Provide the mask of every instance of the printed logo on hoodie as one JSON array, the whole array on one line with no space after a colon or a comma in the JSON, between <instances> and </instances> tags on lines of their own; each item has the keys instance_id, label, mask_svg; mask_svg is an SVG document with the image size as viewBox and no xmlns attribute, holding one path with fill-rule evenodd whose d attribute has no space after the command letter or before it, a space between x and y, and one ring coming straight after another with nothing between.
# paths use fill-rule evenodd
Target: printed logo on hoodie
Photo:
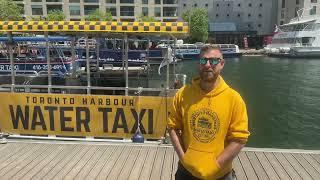
<instances>
[{"instance_id":1,"label":"printed logo on hoodie","mask_svg":"<svg viewBox=\"0 0 320 180\"><path fill-rule=\"evenodd\" d=\"M208 143L212 142L215 138L217 133L218 133L220 126L220 122L218 117L216 113L210 109L206 108L200 108L202 109L198 109L193 112L192 113L190 121L190 125L192 132L193 135L195 139L203 143Z\"/></svg>"}]
</instances>

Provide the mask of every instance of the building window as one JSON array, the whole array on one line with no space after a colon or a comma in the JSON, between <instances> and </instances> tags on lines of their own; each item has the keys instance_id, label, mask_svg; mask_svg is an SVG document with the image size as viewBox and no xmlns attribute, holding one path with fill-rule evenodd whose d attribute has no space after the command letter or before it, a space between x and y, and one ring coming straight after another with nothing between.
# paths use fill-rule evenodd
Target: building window
<instances>
[{"instance_id":1,"label":"building window","mask_svg":"<svg viewBox=\"0 0 320 180\"><path fill-rule=\"evenodd\" d=\"M177 15L177 8L175 7L163 7L163 16L166 17L176 17Z\"/></svg>"},{"instance_id":2,"label":"building window","mask_svg":"<svg viewBox=\"0 0 320 180\"><path fill-rule=\"evenodd\" d=\"M282 20L285 16L285 13L283 9L281 12L281 18Z\"/></svg>"},{"instance_id":3,"label":"building window","mask_svg":"<svg viewBox=\"0 0 320 180\"><path fill-rule=\"evenodd\" d=\"M120 9L120 16L134 16L134 7L132 6L121 6Z\"/></svg>"},{"instance_id":4,"label":"building window","mask_svg":"<svg viewBox=\"0 0 320 180\"><path fill-rule=\"evenodd\" d=\"M285 8L285 0L282 0L282 8Z\"/></svg>"},{"instance_id":5,"label":"building window","mask_svg":"<svg viewBox=\"0 0 320 180\"><path fill-rule=\"evenodd\" d=\"M280 21L280 25L283 25L285 23L282 21Z\"/></svg>"},{"instance_id":6,"label":"building window","mask_svg":"<svg viewBox=\"0 0 320 180\"><path fill-rule=\"evenodd\" d=\"M248 24L248 28L251 28L251 26L252 25Z\"/></svg>"},{"instance_id":7,"label":"building window","mask_svg":"<svg viewBox=\"0 0 320 180\"><path fill-rule=\"evenodd\" d=\"M134 4L134 0L120 0L120 3L127 3Z\"/></svg>"},{"instance_id":8,"label":"building window","mask_svg":"<svg viewBox=\"0 0 320 180\"><path fill-rule=\"evenodd\" d=\"M69 0L69 3L80 3L80 0Z\"/></svg>"},{"instance_id":9,"label":"building window","mask_svg":"<svg viewBox=\"0 0 320 180\"><path fill-rule=\"evenodd\" d=\"M161 17L161 8L159 7L155 7L154 12L155 13L154 16L157 17Z\"/></svg>"},{"instance_id":10,"label":"building window","mask_svg":"<svg viewBox=\"0 0 320 180\"><path fill-rule=\"evenodd\" d=\"M300 0L296 0L296 5L299 5L300 4Z\"/></svg>"},{"instance_id":11,"label":"building window","mask_svg":"<svg viewBox=\"0 0 320 180\"><path fill-rule=\"evenodd\" d=\"M142 0L142 4L148 4L148 0Z\"/></svg>"},{"instance_id":12,"label":"building window","mask_svg":"<svg viewBox=\"0 0 320 180\"><path fill-rule=\"evenodd\" d=\"M99 6L93 5L95 6L91 5L85 5L84 8L84 14L87 15L91 14L92 13L98 9L99 9Z\"/></svg>"},{"instance_id":13,"label":"building window","mask_svg":"<svg viewBox=\"0 0 320 180\"><path fill-rule=\"evenodd\" d=\"M161 4L161 0L155 0L155 4Z\"/></svg>"},{"instance_id":14,"label":"building window","mask_svg":"<svg viewBox=\"0 0 320 180\"><path fill-rule=\"evenodd\" d=\"M46 0L46 2L62 2L62 0Z\"/></svg>"},{"instance_id":15,"label":"building window","mask_svg":"<svg viewBox=\"0 0 320 180\"><path fill-rule=\"evenodd\" d=\"M219 4L215 5L218 7L219 7Z\"/></svg>"},{"instance_id":16,"label":"building window","mask_svg":"<svg viewBox=\"0 0 320 180\"><path fill-rule=\"evenodd\" d=\"M236 16L241 17L241 15L239 14Z\"/></svg>"},{"instance_id":17,"label":"building window","mask_svg":"<svg viewBox=\"0 0 320 180\"><path fill-rule=\"evenodd\" d=\"M231 4L227 4L228 8L230 5Z\"/></svg>"},{"instance_id":18,"label":"building window","mask_svg":"<svg viewBox=\"0 0 320 180\"><path fill-rule=\"evenodd\" d=\"M205 7L208 7L208 4L205 4Z\"/></svg>"},{"instance_id":19,"label":"building window","mask_svg":"<svg viewBox=\"0 0 320 180\"><path fill-rule=\"evenodd\" d=\"M216 14L216 17L219 17L219 14Z\"/></svg>"},{"instance_id":20,"label":"building window","mask_svg":"<svg viewBox=\"0 0 320 180\"><path fill-rule=\"evenodd\" d=\"M262 14L257 15L261 18L262 16Z\"/></svg>"},{"instance_id":21,"label":"building window","mask_svg":"<svg viewBox=\"0 0 320 180\"><path fill-rule=\"evenodd\" d=\"M248 17L251 17L251 14L249 12Z\"/></svg>"},{"instance_id":22,"label":"building window","mask_svg":"<svg viewBox=\"0 0 320 180\"><path fill-rule=\"evenodd\" d=\"M70 5L69 8L70 13L71 17L73 15L80 15L80 6L78 5Z\"/></svg>"},{"instance_id":23,"label":"building window","mask_svg":"<svg viewBox=\"0 0 320 180\"><path fill-rule=\"evenodd\" d=\"M144 16L148 16L148 7L142 7L142 15Z\"/></svg>"},{"instance_id":24,"label":"building window","mask_svg":"<svg viewBox=\"0 0 320 180\"><path fill-rule=\"evenodd\" d=\"M42 0L31 0L31 2L42 2Z\"/></svg>"},{"instance_id":25,"label":"building window","mask_svg":"<svg viewBox=\"0 0 320 180\"><path fill-rule=\"evenodd\" d=\"M253 4L249 3L249 7L252 7L252 5Z\"/></svg>"},{"instance_id":26,"label":"building window","mask_svg":"<svg viewBox=\"0 0 320 180\"><path fill-rule=\"evenodd\" d=\"M177 4L177 0L163 0L163 4Z\"/></svg>"},{"instance_id":27,"label":"building window","mask_svg":"<svg viewBox=\"0 0 320 180\"><path fill-rule=\"evenodd\" d=\"M227 17L229 17L229 14L227 14Z\"/></svg>"},{"instance_id":28,"label":"building window","mask_svg":"<svg viewBox=\"0 0 320 180\"><path fill-rule=\"evenodd\" d=\"M106 3L109 4L115 4L116 2L116 0L106 0Z\"/></svg>"},{"instance_id":29,"label":"building window","mask_svg":"<svg viewBox=\"0 0 320 180\"><path fill-rule=\"evenodd\" d=\"M241 7L241 4L239 2L238 7Z\"/></svg>"},{"instance_id":30,"label":"building window","mask_svg":"<svg viewBox=\"0 0 320 180\"><path fill-rule=\"evenodd\" d=\"M117 16L117 12L116 7L108 7L107 6L106 11L111 13L113 17L114 16Z\"/></svg>"},{"instance_id":31,"label":"building window","mask_svg":"<svg viewBox=\"0 0 320 180\"><path fill-rule=\"evenodd\" d=\"M32 11L32 15L43 15L43 12L42 5L31 5Z\"/></svg>"},{"instance_id":32,"label":"building window","mask_svg":"<svg viewBox=\"0 0 320 180\"><path fill-rule=\"evenodd\" d=\"M184 7L186 7L186 4L183 4Z\"/></svg>"},{"instance_id":33,"label":"building window","mask_svg":"<svg viewBox=\"0 0 320 180\"><path fill-rule=\"evenodd\" d=\"M261 26L261 24L258 24L259 29Z\"/></svg>"},{"instance_id":34,"label":"building window","mask_svg":"<svg viewBox=\"0 0 320 180\"><path fill-rule=\"evenodd\" d=\"M259 6L262 7L263 5L264 4L260 3Z\"/></svg>"},{"instance_id":35,"label":"building window","mask_svg":"<svg viewBox=\"0 0 320 180\"><path fill-rule=\"evenodd\" d=\"M194 4L194 7L197 7L197 4Z\"/></svg>"},{"instance_id":36,"label":"building window","mask_svg":"<svg viewBox=\"0 0 320 180\"><path fill-rule=\"evenodd\" d=\"M50 13L52 11L62 11L62 5L47 5L47 13Z\"/></svg>"},{"instance_id":37,"label":"building window","mask_svg":"<svg viewBox=\"0 0 320 180\"><path fill-rule=\"evenodd\" d=\"M98 0L84 0L84 3L98 3L100 1Z\"/></svg>"},{"instance_id":38,"label":"building window","mask_svg":"<svg viewBox=\"0 0 320 180\"><path fill-rule=\"evenodd\" d=\"M315 15L316 13L316 6L313 6L312 10L311 8L310 11L310 15Z\"/></svg>"},{"instance_id":39,"label":"building window","mask_svg":"<svg viewBox=\"0 0 320 180\"><path fill-rule=\"evenodd\" d=\"M81 19L77 18L70 18L70 21L81 21Z\"/></svg>"},{"instance_id":40,"label":"building window","mask_svg":"<svg viewBox=\"0 0 320 180\"><path fill-rule=\"evenodd\" d=\"M311 3L317 3L317 0L311 0Z\"/></svg>"}]
</instances>

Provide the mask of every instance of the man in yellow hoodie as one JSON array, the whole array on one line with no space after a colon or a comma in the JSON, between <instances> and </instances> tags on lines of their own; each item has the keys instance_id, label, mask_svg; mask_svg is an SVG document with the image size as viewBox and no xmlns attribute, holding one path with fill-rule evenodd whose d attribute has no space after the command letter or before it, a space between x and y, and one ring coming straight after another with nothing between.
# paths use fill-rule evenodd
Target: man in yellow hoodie
<instances>
[{"instance_id":1,"label":"man in yellow hoodie","mask_svg":"<svg viewBox=\"0 0 320 180\"><path fill-rule=\"evenodd\" d=\"M173 102L173 110L168 120L169 133L175 150L179 158L178 169L175 176L177 180L181 179L185 180L190 179L214 179L225 180L234 179L235 175L232 169L232 161L238 154L244 146L247 141L249 134L247 113L245 104L239 93L228 86L220 75L225 63L220 49L211 45L207 45L201 49L199 63L199 77L194 78L191 84L183 87L176 93Z\"/></svg>"}]
</instances>

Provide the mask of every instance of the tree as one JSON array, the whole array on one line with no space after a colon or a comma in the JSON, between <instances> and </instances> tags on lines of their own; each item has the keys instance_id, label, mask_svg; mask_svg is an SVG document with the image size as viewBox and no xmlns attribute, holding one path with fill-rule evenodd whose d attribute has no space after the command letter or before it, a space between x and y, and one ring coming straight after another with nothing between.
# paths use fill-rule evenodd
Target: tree
<instances>
[{"instance_id":1,"label":"tree","mask_svg":"<svg viewBox=\"0 0 320 180\"><path fill-rule=\"evenodd\" d=\"M89 14L87 18L86 19L86 20L91 21L111 21L113 19L112 16L111 12L107 11L106 13L102 12L98 9Z\"/></svg>"},{"instance_id":2,"label":"tree","mask_svg":"<svg viewBox=\"0 0 320 180\"><path fill-rule=\"evenodd\" d=\"M63 11L59 10L51 10L53 11L49 11L49 12L46 19L49 21L64 21L66 18L65 13L64 15Z\"/></svg>"},{"instance_id":3,"label":"tree","mask_svg":"<svg viewBox=\"0 0 320 180\"><path fill-rule=\"evenodd\" d=\"M153 16L142 16L144 15L140 16L140 21L143 22L158 22L160 21Z\"/></svg>"},{"instance_id":4,"label":"tree","mask_svg":"<svg viewBox=\"0 0 320 180\"><path fill-rule=\"evenodd\" d=\"M0 0L0 20L3 21L13 21L22 20L22 8L15 3L11 0Z\"/></svg>"},{"instance_id":5,"label":"tree","mask_svg":"<svg viewBox=\"0 0 320 180\"><path fill-rule=\"evenodd\" d=\"M182 18L185 19L183 20L189 22L191 36L190 39L191 42L205 42L208 38L208 28L209 22L208 13L206 9L200 8L196 8L192 10L188 10L182 14Z\"/></svg>"}]
</instances>

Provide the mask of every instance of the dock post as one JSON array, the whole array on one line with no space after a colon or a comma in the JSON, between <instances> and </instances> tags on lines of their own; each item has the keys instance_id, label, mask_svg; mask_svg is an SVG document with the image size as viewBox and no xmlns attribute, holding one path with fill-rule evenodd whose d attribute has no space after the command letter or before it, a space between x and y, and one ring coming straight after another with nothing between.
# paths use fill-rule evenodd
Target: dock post
<instances>
[{"instance_id":1,"label":"dock post","mask_svg":"<svg viewBox=\"0 0 320 180\"><path fill-rule=\"evenodd\" d=\"M85 35L86 49L86 68L87 72L86 70L87 78L87 94L91 94L91 88L90 90L91 84L90 69L90 62L89 49L88 34Z\"/></svg>"},{"instance_id":2,"label":"dock post","mask_svg":"<svg viewBox=\"0 0 320 180\"><path fill-rule=\"evenodd\" d=\"M44 35L45 35L46 47L46 56L47 64L48 80L48 93L51 93L52 80L51 77L51 71L50 56L50 50L49 45L48 32L45 32Z\"/></svg>"},{"instance_id":3,"label":"dock post","mask_svg":"<svg viewBox=\"0 0 320 180\"><path fill-rule=\"evenodd\" d=\"M12 32L8 32L7 34L9 42L8 40L8 47L10 59L11 73L11 92L14 92L15 90L14 91L15 87L14 89L15 83L15 71L14 66L13 51L13 41Z\"/></svg>"}]
</instances>

